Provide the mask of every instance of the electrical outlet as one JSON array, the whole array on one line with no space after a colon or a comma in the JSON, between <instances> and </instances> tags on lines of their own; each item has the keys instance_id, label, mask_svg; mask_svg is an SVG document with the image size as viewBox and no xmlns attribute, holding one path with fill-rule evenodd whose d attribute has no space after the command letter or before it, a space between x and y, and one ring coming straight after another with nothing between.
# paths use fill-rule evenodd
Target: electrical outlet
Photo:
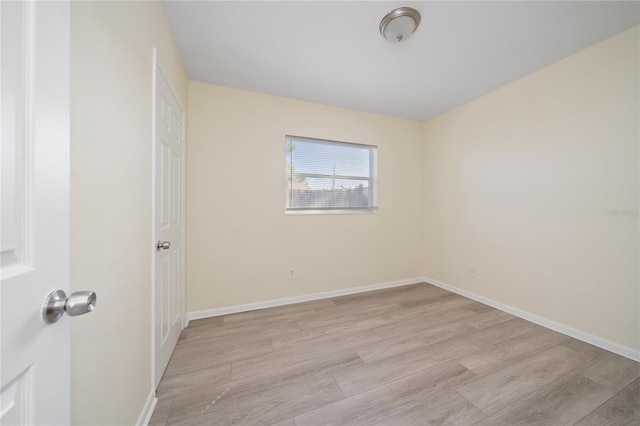
<instances>
[{"instance_id":1,"label":"electrical outlet","mask_svg":"<svg viewBox=\"0 0 640 426\"><path fill-rule=\"evenodd\" d=\"M468 277L475 278L476 276L476 268L472 266L468 268Z\"/></svg>"},{"instance_id":2,"label":"electrical outlet","mask_svg":"<svg viewBox=\"0 0 640 426\"><path fill-rule=\"evenodd\" d=\"M289 279L295 279L296 275L296 273L295 269L291 268L290 270L289 268Z\"/></svg>"}]
</instances>

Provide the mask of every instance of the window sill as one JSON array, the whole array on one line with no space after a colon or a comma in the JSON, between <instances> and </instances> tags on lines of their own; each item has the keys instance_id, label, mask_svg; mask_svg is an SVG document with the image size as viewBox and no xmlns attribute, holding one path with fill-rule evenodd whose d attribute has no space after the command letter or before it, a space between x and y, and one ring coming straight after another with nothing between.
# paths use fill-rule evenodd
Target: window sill
<instances>
[{"instance_id":1,"label":"window sill","mask_svg":"<svg viewBox=\"0 0 640 426\"><path fill-rule=\"evenodd\" d=\"M286 209L285 212L286 215L333 215L338 214L342 215L363 214L373 214L377 213L378 209L376 206L371 208L337 209Z\"/></svg>"}]
</instances>

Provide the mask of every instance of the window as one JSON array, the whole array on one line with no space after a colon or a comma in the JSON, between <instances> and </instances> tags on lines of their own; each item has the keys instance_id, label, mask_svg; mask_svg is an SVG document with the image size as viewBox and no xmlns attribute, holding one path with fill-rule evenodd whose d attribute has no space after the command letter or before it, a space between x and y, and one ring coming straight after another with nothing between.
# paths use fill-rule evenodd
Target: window
<instances>
[{"instance_id":1,"label":"window","mask_svg":"<svg viewBox=\"0 0 640 426\"><path fill-rule=\"evenodd\" d=\"M286 213L364 213L377 211L376 186L377 149L375 146L315 139L292 136L286 136Z\"/></svg>"}]
</instances>

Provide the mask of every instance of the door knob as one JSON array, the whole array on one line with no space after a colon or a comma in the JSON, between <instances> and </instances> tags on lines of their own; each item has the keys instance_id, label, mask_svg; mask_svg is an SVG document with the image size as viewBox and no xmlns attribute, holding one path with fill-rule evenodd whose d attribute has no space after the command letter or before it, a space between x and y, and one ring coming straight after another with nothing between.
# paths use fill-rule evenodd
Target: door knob
<instances>
[{"instance_id":1,"label":"door knob","mask_svg":"<svg viewBox=\"0 0 640 426\"><path fill-rule=\"evenodd\" d=\"M156 247L157 251L162 250L160 249L167 250L170 248L170 242L168 241L158 241Z\"/></svg>"},{"instance_id":2,"label":"door knob","mask_svg":"<svg viewBox=\"0 0 640 426\"><path fill-rule=\"evenodd\" d=\"M97 301L97 297L95 293L91 291L81 291L72 293L68 298L63 290L55 290L50 293L45 300L42 307L42 316L44 321L49 324L57 322L63 316L65 312L70 316L75 316L84 314L94 310Z\"/></svg>"}]
</instances>

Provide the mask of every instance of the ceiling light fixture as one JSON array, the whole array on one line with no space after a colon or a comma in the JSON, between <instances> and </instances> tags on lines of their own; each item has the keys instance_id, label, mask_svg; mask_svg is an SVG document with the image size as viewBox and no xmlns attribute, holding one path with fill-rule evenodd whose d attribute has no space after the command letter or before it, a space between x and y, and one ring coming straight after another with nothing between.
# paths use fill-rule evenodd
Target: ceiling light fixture
<instances>
[{"instance_id":1,"label":"ceiling light fixture","mask_svg":"<svg viewBox=\"0 0 640 426\"><path fill-rule=\"evenodd\" d=\"M412 34L419 26L421 20L420 13L415 9L407 7L401 7L392 11L385 16L380 23L379 28L381 35L386 39L393 42L401 42Z\"/></svg>"}]
</instances>

